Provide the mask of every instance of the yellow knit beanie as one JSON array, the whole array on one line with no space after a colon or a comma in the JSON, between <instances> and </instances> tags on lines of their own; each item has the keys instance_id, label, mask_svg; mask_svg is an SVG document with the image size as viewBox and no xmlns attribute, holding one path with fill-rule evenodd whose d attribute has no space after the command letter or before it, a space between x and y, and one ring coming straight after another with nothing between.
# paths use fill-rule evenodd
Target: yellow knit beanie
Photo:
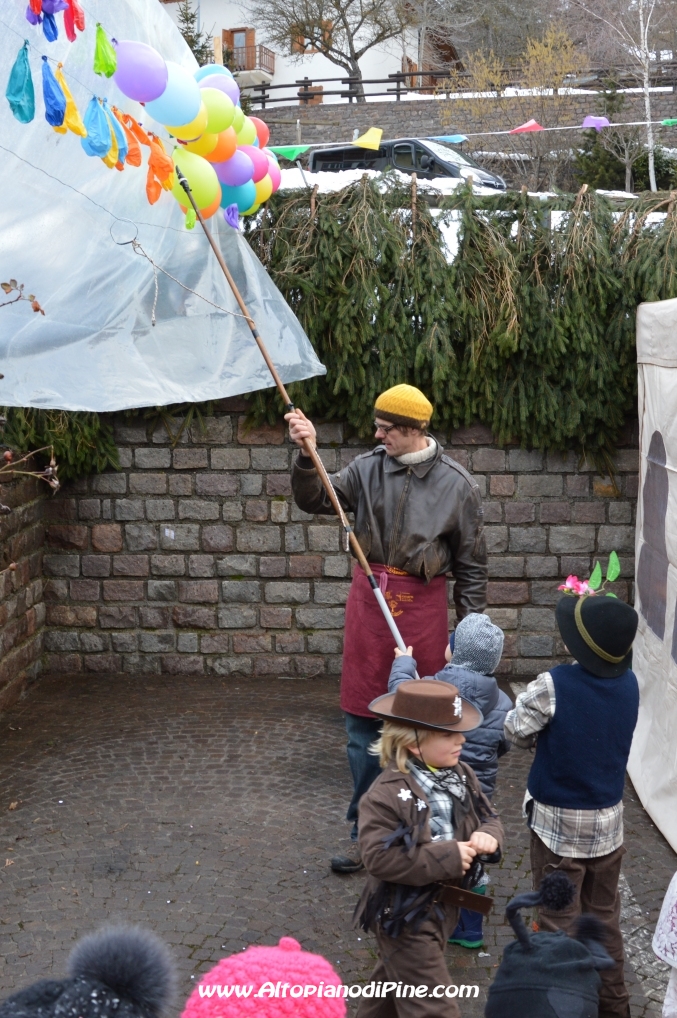
<instances>
[{"instance_id":1,"label":"yellow knit beanie","mask_svg":"<svg viewBox=\"0 0 677 1018\"><path fill-rule=\"evenodd\" d=\"M420 390L408 384L399 384L387 390L378 397L375 404L375 413L379 417L397 424L413 427L425 427L429 424L433 411L433 406Z\"/></svg>"}]
</instances>

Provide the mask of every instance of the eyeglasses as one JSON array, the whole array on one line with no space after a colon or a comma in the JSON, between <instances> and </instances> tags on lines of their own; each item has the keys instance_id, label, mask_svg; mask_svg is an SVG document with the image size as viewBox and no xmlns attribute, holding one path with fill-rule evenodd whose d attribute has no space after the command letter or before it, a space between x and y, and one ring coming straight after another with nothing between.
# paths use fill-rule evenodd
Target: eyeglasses
<instances>
[{"instance_id":1,"label":"eyeglasses","mask_svg":"<svg viewBox=\"0 0 677 1018\"><path fill-rule=\"evenodd\" d=\"M376 431L381 430L385 434L387 434L394 429L399 425L395 424L386 425L374 420L374 426Z\"/></svg>"}]
</instances>

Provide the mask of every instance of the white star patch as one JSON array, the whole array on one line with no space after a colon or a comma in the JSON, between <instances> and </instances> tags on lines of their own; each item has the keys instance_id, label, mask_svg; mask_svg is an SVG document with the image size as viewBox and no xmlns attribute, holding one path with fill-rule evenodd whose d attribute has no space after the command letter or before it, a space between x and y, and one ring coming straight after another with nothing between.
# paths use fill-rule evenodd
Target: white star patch
<instances>
[{"instance_id":1,"label":"white star patch","mask_svg":"<svg viewBox=\"0 0 677 1018\"><path fill-rule=\"evenodd\" d=\"M418 811L420 811L423 809L427 808L427 804L422 800L419 797L416 802L416 806Z\"/></svg>"},{"instance_id":2,"label":"white star patch","mask_svg":"<svg viewBox=\"0 0 677 1018\"><path fill-rule=\"evenodd\" d=\"M398 797L402 799L403 803L409 799L412 798L412 794L411 790L402 787L398 793Z\"/></svg>"}]
</instances>

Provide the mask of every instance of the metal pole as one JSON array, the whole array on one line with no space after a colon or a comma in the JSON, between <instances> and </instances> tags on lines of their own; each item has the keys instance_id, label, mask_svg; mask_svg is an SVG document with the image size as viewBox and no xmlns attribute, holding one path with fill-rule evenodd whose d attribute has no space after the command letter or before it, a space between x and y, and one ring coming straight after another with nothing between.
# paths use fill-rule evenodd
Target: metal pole
<instances>
[{"instance_id":1,"label":"metal pole","mask_svg":"<svg viewBox=\"0 0 677 1018\"><path fill-rule=\"evenodd\" d=\"M407 648L367 560L339 501L330 479L315 447L306 439L303 443L304 453L312 462L328 495L330 501L342 525L353 552L366 576L397 645L401 651L406 652ZM238 305L246 321L282 398L286 410L292 412L295 408L260 336L220 250L209 230L192 194L189 183L179 167L176 168L177 177L191 204L232 291Z\"/></svg>"}]
</instances>

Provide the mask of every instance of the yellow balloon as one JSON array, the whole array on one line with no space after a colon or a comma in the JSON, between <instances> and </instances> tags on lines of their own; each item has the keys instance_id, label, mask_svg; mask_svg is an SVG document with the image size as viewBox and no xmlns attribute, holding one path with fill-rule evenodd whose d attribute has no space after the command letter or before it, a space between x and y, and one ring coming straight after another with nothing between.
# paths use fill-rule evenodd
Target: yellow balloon
<instances>
[{"instance_id":1,"label":"yellow balloon","mask_svg":"<svg viewBox=\"0 0 677 1018\"><path fill-rule=\"evenodd\" d=\"M235 109L233 121L231 125L236 133L240 131L245 121L245 116L240 106L236 106Z\"/></svg>"},{"instance_id":2,"label":"yellow balloon","mask_svg":"<svg viewBox=\"0 0 677 1018\"><path fill-rule=\"evenodd\" d=\"M244 215L253 215L259 210L260 206L257 202L248 209L241 214Z\"/></svg>"},{"instance_id":3,"label":"yellow balloon","mask_svg":"<svg viewBox=\"0 0 677 1018\"><path fill-rule=\"evenodd\" d=\"M236 131L238 141L238 145L253 145L257 138L256 128L252 121L248 117L244 117L243 127Z\"/></svg>"},{"instance_id":4,"label":"yellow balloon","mask_svg":"<svg viewBox=\"0 0 677 1018\"><path fill-rule=\"evenodd\" d=\"M177 146L172 155L175 165L180 168L188 182L197 206L201 209L210 207L220 193L220 184L212 164L199 155L189 152L182 146ZM171 190L173 195L181 205L186 205L187 198L186 194L177 178Z\"/></svg>"},{"instance_id":5,"label":"yellow balloon","mask_svg":"<svg viewBox=\"0 0 677 1018\"><path fill-rule=\"evenodd\" d=\"M184 147L189 151L204 157L208 155L214 151L219 140L218 134L204 133L201 137L194 141L187 142Z\"/></svg>"},{"instance_id":6,"label":"yellow balloon","mask_svg":"<svg viewBox=\"0 0 677 1018\"><path fill-rule=\"evenodd\" d=\"M266 174L262 179L255 183L256 197L256 202L260 205L269 199L272 193L273 189L272 181L270 175Z\"/></svg>"},{"instance_id":7,"label":"yellow balloon","mask_svg":"<svg viewBox=\"0 0 677 1018\"><path fill-rule=\"evenodd\" d=\"M193 121L185 125L177 126L173 126L165 125L168 132L175 137L182 140L192 141L201 137L205 131L207 125L208 115L205 105L201 103L200 111Z\"/></svg>"}]
</instances>

